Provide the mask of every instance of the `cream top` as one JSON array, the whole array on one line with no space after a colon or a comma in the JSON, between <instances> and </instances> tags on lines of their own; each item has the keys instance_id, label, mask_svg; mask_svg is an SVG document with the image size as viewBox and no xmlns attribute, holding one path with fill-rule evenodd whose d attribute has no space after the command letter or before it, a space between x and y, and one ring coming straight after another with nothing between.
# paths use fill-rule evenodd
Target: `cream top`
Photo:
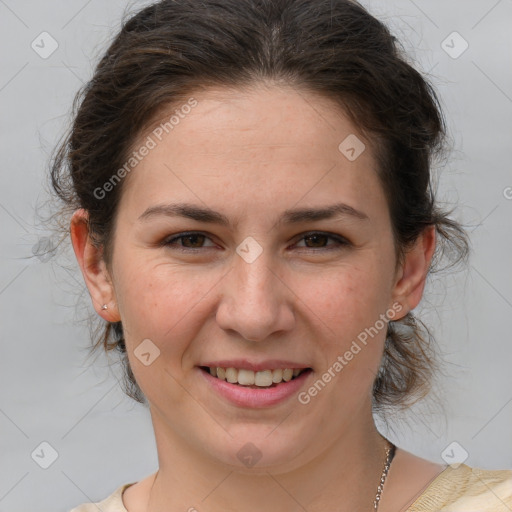
<instances>
[{"instance_id":1,"label":"cream top","mask_svg":"<svg viewBox=\"0 0 512 512\"><path fill-rule=\"evenodd\" d=\"M462 464L456 468L449 466L440 473L426 488L423 492L405 512L512 512L512 470L485 470L471 467ZM83 504L71 510L70 512L120 512L128 512L123 503L122 494L125 489L136 482L120 485L108 498L100 502Z\"/></svg>"}]
</instances>

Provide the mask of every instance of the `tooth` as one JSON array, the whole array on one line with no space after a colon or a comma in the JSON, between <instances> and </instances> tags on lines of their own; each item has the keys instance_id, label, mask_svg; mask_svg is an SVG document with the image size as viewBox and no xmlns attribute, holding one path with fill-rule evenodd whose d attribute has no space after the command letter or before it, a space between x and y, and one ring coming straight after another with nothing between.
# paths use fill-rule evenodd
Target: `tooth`
<instances>
[{"instance_id":1,"label":"tooth","mask_svg":"<svg viewBox=\"0 0 512 512\"><path fill-rule=\"evenodd\" d=\"M272 371L272 382L275 383L280 383L282 380L283 370L281 369L276 369Z\"/></svg>"},{"instance_id":2,"label":"tooth","mask_svg":"<svg viewBox=\"0 0 512 512\"><path fill-rule=\"evenodd\" d=\"M238 373L237 369L233 368L227 368L225 371L225 375L227 382L232 383L236 383L238 379Z\"/></svg>"},{"instance_id":3,"label":"tooth","mask_svg":"<svg viewBox=\"0 0 512 512\"><path fill-rule=\"evenodd\" d=\"M254 381L255 385L263 387L264 386L268 386L272 385L273 380L272 371L270 370L266 370L264 371L260 371L256 372Z\"/></svg>"},{"instance_id":4,"label":"tooth","mask_svg":"<svg viewBox=\"0 0 512 512\"><path fill-rule=\"evenodd\" d=\"M302 369L284 369L264 370L256 372L244 369L213 367L215 368L209 368L210 374L222 380L232 383L237 383L245 386L256 385L262 387L266 387L271 386L273 382L277 384L283 381L287 382L301 373Z\"/></svg>"},{"instance_id":5,"label":"tooth","mask_svg":"<svg viewBox=\"0 0 512 512\"><path fill-rule=\"evenodd\" d=\"M291 369L285 369L283 372L283 379L286 383L287 382L291 380L293 376L293 370Z\"/></svg>"},{"instance_id":6,"label":"tooth","mask_svg":"<svg viewBox=\"0 0 512 512\"><path fill-rule=\"evenodd\" d=\"M253 370L240 369L238 372L238 383L242 385L254 385L255 381L255 374Z\"/></svg>"}]
</instances>

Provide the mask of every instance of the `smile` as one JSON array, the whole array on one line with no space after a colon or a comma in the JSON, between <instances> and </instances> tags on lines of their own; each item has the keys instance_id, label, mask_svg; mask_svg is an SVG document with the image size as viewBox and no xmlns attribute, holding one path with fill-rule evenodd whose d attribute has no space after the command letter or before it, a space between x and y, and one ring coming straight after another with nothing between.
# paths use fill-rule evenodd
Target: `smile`
<instances>
[{"instance_id":1,"label":"smile","mask_svg":"<svg viewBox=\"0 0 512 512\"><path fill-rule=\"evenodd\" d=\"M199 366L195 369L203 378L207 388L216 396L238 407L257 409L272 407L288 401L302 389L313 373L312 368L294 368L259 370L255 371L241 368L212 366ZM228 382L227 377L235 382Z\"/></svg>"},{"instance_id":2,"label":"smile","mask_svg":"<svg viewBox=\"0 0 512 512\"><path fill-rule=\"evenodd\" d=\"M255 371L248 369L239 369L231 367L227 368L217 367L201 367L202 370L207 371L214 377L232 384L254 388L265 388L274 387L283 382L288 382L296 378L308 368L266 369L268 370Z\"/></svg>"}]
</instances>

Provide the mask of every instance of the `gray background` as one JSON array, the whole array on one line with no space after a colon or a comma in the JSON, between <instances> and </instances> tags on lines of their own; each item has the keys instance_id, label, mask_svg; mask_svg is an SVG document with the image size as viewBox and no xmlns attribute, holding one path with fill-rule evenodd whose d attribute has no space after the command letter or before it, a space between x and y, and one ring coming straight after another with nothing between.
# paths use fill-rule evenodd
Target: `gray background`
<instances>
[{"instance_id":1,"label":"gray background","mask_svg":"<svg viewBox=\"0 0 512 512\"><path fill-rule=\"evenodd\" d=\"M122 483L135 481L156 470L157 458L148 410L125 397L120 389L118 366L103 357L85 360L89 337L86 319L92 309L72 252L50 259L37 255L36 243L47 244L51 233L36 221L35 205L46 201L44 185L49 153L68 125L72 100L77 89L90 78L93 67L129 4L123 1L48 0L44 1L0 0L0 33L2 52L0 91L2 157L0 189L1 262L0 269L0 511L65 511L83 502L103 499ZM404 418L394 417L382 429L400 446L432 460L443 463L442 454L450 442L458 458L467 450L467 464L488 468L512 468L512 388L510 320L512 316L512 273L510 269L512 230L511 116L512 112L512 0L393 1L363 3L388 23L423 71L428 73L439 91L446 110L454 150L440 177L440 197L447 205L460 204L456 217L468 225L475 250L467 270L451 276L439 276L428 285L424 304L418 309L434 332L447 365L438 390L444 410L433 400L411 410ZM30 45L45 30L59 43L55 53L43 59ZM463 39L449 35L456 30L470 46L457 59L452 56L463 48ZM52 461L52 448L58 457L46 470L39 466ZM143 2L131 2L131 7L140 8Z\"/></svg>"}]
</instances>

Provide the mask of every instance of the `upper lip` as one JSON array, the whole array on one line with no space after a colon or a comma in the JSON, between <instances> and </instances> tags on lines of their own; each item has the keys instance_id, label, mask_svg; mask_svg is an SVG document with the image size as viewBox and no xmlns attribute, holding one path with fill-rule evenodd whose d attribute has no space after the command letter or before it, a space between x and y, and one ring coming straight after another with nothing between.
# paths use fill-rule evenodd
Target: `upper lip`
<instances>
[{"instance_id":1,"label":"upper lip","mask_svg":"<svg viewBox=\"0 0 512 512\"><path fill-rule=\"evenodd\" d=\"M252 362L245 359L237 359L233 360L221 360L205 362L199 366L228 368L245 369L255 371L254 372L272 369L303 369L310 368L310 366L300 363L284 360L272 359L259 362Z\"/></svg>"}]
</instances>

